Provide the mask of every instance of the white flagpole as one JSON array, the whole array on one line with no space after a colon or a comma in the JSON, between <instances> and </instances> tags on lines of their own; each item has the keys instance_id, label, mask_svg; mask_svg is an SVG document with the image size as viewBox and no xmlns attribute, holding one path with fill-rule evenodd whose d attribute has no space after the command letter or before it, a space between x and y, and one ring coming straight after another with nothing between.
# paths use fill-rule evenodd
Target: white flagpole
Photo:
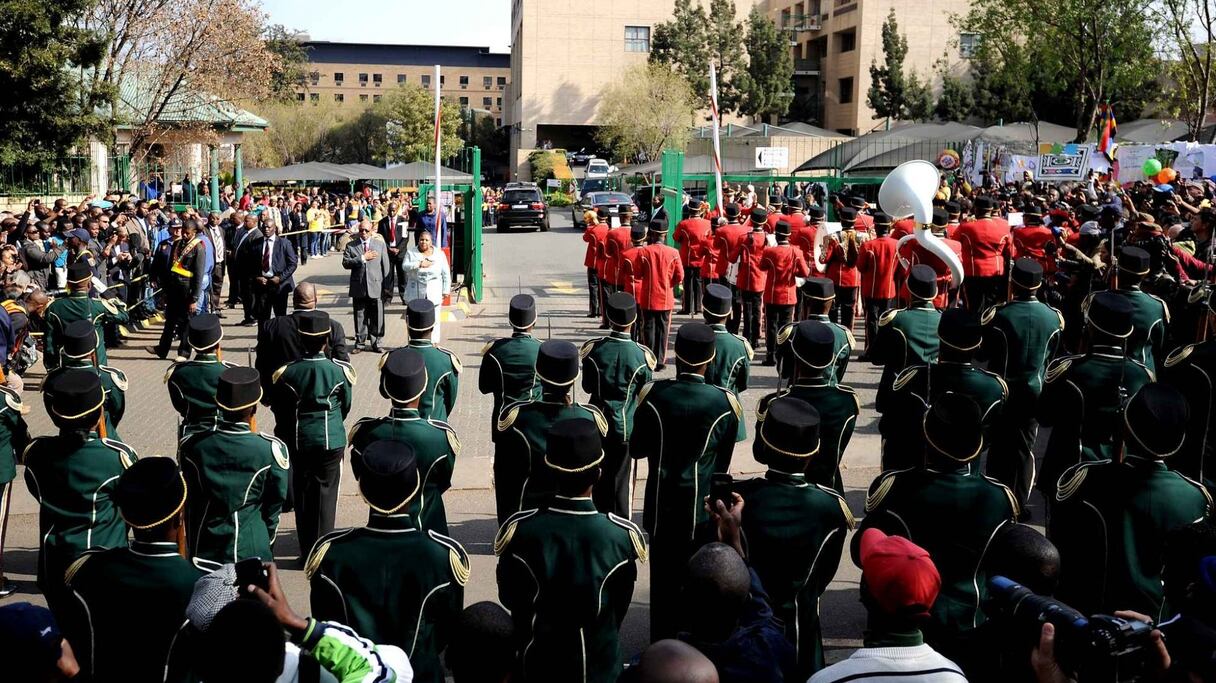
<instances>
[{"instance_id":1,"label":"white flagpole","mask_svg":"<svg viewBox=\"0 0 1216 683\"><path fill-rule=\"evenodd\" d=\"M711 109L714 157L714 165L716 200L716 207L721 215L724 210L723 203L722 176L719 133L720 129L720 120L718 106L718 92L716 78L716 69L712 60L709 65Z\"/></svg>"},{"instance_id":2,"label":"white flagpole","mask_svg":"<svg viewBox=\"0 0 1216 683\"><path fill-rule=\"evenodd\" d=\"M437 247L444 248L446 236L443 229L443 222L444 210L441 199L441 163L440 159L441 145L441 65L435 64L433 80L434 86L434 148L435 152L434 159L434 181L435 203L437 212L435 225L436 233L435 238Z\"/></svg>"}]
</instances>

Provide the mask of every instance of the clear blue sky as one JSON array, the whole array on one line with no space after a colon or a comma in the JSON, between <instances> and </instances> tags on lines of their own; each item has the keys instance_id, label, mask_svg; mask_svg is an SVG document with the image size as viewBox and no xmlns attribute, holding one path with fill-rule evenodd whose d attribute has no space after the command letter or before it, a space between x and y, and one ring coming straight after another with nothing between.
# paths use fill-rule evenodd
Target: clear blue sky
<instances>
[{"instance_id":1,"label":"clear blue sky","mask_svg":"<svg viewBox=\"0 0 1216 683\"><path fill-rule=\"evenodd\" d=\"M342 42L397 43L410 44L488 46L495 52L509 51L511 0L347 0L340 2L333 0L262 0L263 9L269 14L271 22L308 33L312 39Z\"/></svg>"}]
</instances>

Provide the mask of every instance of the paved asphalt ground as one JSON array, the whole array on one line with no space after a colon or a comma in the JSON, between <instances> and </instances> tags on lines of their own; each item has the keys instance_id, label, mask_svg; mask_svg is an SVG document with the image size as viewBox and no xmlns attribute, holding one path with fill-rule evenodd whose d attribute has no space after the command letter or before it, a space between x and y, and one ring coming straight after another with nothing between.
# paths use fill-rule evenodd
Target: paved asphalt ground
<instances>
[{"instance_id":1,"label":"paved asphalt ground","mask_svg":"<svg viewBox=\"0 0 1216 683\"><path fill-rule=\"evenodd\" d=\"M457 352L464 366L458 400L452 419L464 445L455 470L454 487L444 496L453 535L472 555L472 575L466 590L466 604L497 598L492 543L496 529L491 480L489 431L491 400L477 392L480 352L486 341L509 334L505 311L510 297L520 291L535 295L541 315L536 331L539 337L564 339L578 344L601 333L587 317L582 235L571 230L569 210L553 210L550 233L522 232L499 234L488 228L485 238L486 295L481 303L469 305L467 319L442 323L442 344ZM160 335L157 328L135 334L124 347L110 352L110 363L128 373L127 411L118 431L141 455L175 454L176 418L162 380L169 363L151 357L142 349ZM879 439L873 401L880 372L868 364L852 363L846 381L859 392L864 408L843 465L848 503L860 518L867 486L879 472ZM19 471L15 485L3 569L20 587L7 601L43 601L34 584L38 545L37 505L29 494ZM857 598L859 573L845 553L836 577L822 600L821 611L829 661L841 659L859 645L865 614ZM312 260L298 270L295 278L313 282L322 290L321 307L340 320L349 334L354 329L346 291L348 278L336 255ZM275 550L291 601L298 611L308 611L308 588L301 572L292 514L284 514ZM352 356L360 379L348 426L361 416L387 414L389 404L375 391L378 356L368 353ZM649 582L643 569L622 633L625 656L633 656L648 643ZM241 319L237 311L227 312L223 357L245 365L255 329L231 325ZM364 524L367 514L347 465L338 510L338 527ZM774 369L761 367L758 361L752 366L752 387L742 396L750 431L756 401L778 385ZM37 391L41 370L39 366L28 376L25 400L34 407L28 421L35 436L53 432ZM388 348L405 344L404 306L395 301L387 310ZM751 439L736 446L733 473L737 477L759 474L764 469L751 458ZM270 432L274 419L265 409L258 414L259 428ZM660 377L671 377L675 370L672 363ZM636 520L640 521L641 497L637 497ZM644 464L638 478L646 477Z\"/></svg>"}]
</instances>

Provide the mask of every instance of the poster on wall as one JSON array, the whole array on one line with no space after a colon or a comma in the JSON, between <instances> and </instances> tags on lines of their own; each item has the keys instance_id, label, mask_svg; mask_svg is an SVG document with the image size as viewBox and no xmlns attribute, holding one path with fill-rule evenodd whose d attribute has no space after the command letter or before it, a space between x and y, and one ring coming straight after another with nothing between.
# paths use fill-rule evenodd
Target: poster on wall
<instances>
[{"instance_id":1,"label":"poster on wall","mask_svg":"<svg viewBox=\"0 0 1216 683\"><path fill-rule=\"evenodd\" d=\"M1216 175L1216 145L1212 145L1182 142L1157 145L1121 145L1116 152L1117 166L1117 180L1121 183L1129 183L1146 179L1142 169L1146 161L1155 157L1164 168L1173 168L1181 179L1196 180Z\"/></svg>"},{"instance_id":2,"label":"poster on wall","mask_svg":"<svg viewBox=\"0 0 1216 683\"><path fill-rule=\"evenodd\" d=\"M1035 181L1079 181L1085 179L1088 173L1092 146L1088 145L1074 145L1070 144L1039 156L1039 161L1034 173Z\"/></svg>"},{"instance_id":3,"label":"poster on wall","mask_svg":"<svg viewBox=\"0 0 1216 683\"><path fill-rule=\"evenodd\" d=\"M1026 172L1030 172L1033 177L1038 165L1039 157L1028 155L1007 155L1004 157L1007 162L1004 166L1004 182L1021 182Z\"/></svg>"}]
</instances>

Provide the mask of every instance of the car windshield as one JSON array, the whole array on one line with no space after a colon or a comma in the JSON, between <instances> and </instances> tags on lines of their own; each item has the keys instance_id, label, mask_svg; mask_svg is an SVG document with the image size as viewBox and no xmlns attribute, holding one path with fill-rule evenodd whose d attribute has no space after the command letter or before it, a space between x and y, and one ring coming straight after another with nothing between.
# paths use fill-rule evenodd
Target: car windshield
<instances>
[{"instance_id":1,"label":"car windshield","mask_svg":"<svg viewBox=\"0 0 1216 683\"><path fill-rule=\"evenodd\" d=\"M592 199L592 203L596 205L609 205L632 204L632 200L627 194L616 192L604 192L600 193L595 193Z\"/></svg>"},{"instance_id":2,"label":"car windshield","mask_svg":"<svg viewBox=\"0 0 1216 683\"><path fill-rule=\"evenodd\" d=\"M511 189L504 192L503 199L503 203L528 203L541 201L540 192L535 189Z\"/></svg>"},{"instance_id":3,"label":"car windshield","mask_svg":"<svg viewBox=\"0 0 1216 683\"><path fill-rule=\"evenodd\" d=\"M583 182L582 189L584 193L608 190L608 179L588 179Z\"/></svg>"}]
</instances>

